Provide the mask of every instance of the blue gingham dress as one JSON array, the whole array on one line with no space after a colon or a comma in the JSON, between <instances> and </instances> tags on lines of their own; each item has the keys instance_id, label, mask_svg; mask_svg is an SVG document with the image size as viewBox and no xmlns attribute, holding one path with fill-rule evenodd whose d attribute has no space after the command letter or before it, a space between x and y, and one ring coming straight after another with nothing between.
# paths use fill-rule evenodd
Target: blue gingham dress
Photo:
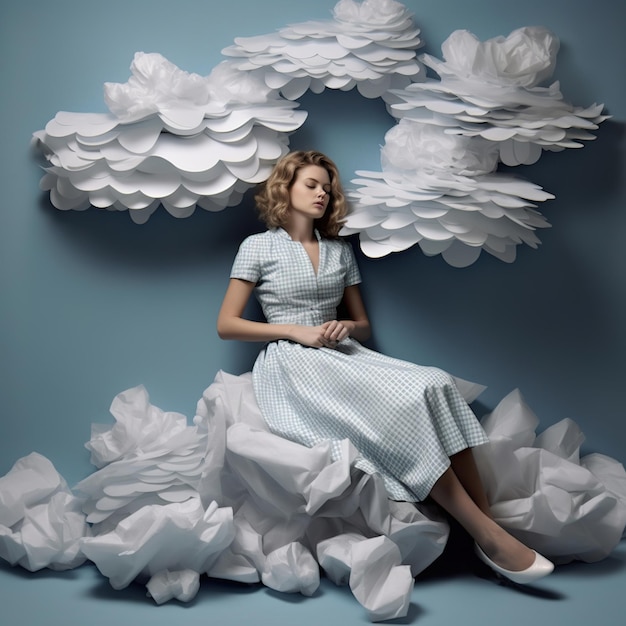
<instances>
[{"instance_id":1,"label":"blue gingham dress","mask_svg":"<svg viewBox=\"0 0 626 626\"><path fill-rule=\"evenodd\" d=\"M340 455L339 441L348 437L360 453L355 466L368 473L380 473L390 497L395 500L421 501L428 495L433 485L450 464L449 455L487 441L484 431L458 390L452 377L440 369L418 365L386 356L365 347L352 338L346 338L335 349L307 347L287 340L271 341L261 351L253 368L253 385L256 398L264 418L273 433L308 446L331 439L334 458ZM335 318L345 287L361 282L360 275L351 246L346 241L321 238L316 231L320 246L319 268L317 275L303 246L281 228L250 236L240 245L230 277L255 282L255 294L269 323L316 325Z\"/></svg>"}]
</instances>

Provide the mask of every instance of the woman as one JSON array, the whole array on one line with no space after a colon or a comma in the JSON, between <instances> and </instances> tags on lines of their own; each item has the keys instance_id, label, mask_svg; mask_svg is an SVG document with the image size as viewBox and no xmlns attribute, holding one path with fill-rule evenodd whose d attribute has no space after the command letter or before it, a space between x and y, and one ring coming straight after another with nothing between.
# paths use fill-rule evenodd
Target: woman
<instances>
[{"instance_id":1,"label":"woman","mask_svg":"<svg viewBox=\"0 0 626 626\"><path fill-rule=\"evenodd\" d=\"M230 282L218 317L217 327L220 338L266 342L253 368L254 392L266 422L275 433L308 446L326 439L335 444L348 437L361 453L355 465L368 473L380 472L391 499L417 501L430 497L460 523L475 540L477 556L499 574L517 583L530 583L552 572L553 564L514 538L493 520L470 448L486 441L485 434L449 375L436 368L419 366L379 354L359 344L370 336L370 324L359 290L360 274L350 245L337 237L347 210L336 166L323 153L296 151L280 160L256 199L268 231L248 237L240 247L232 269ZM246 319L242 315L254 290L267 321L259 322ZM338 306L348 314L337 320Z\"/></svg>"}]
</instances>

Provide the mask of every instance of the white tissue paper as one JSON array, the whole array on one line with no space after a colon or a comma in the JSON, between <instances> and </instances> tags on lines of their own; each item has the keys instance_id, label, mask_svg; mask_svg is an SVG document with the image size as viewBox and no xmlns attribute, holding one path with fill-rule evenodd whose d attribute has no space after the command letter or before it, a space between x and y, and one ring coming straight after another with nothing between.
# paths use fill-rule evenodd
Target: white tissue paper
<instances>
[{"instance_id":1,"label":"white tissue paper","mask_svg":"<svg viewBox=\"0 0 626 626\"><path fill-rule=\"evenodd\" d=\"M572 420L563 420L551 426L538 436L534 435L538 419L524 401L519 390L515 390L501 401L494 411L481 422L491 440L474 451L496 520L523 541L558 563L565 563L576 559L588 562L598 561L609 555L622 536L626 523L626 474L622 464L604 455L594 454L579 458L579 448L585 438Z\"/></svg>"},{"instance_id":2,"label":"white tissue paper","mask_svg":"<svg viewBox=\"0 0 626 626\"><path fill-rule=\"evenodd\" d=\"M88 446L97 470L78 484L74 497L46 459L35 453L20 460L0 482L0 557L28 568L72 568L89 558L117 590L135 581L145 583L149 594L158 605L173 599L185 602L196 596L202 576L265 585L277 591L314 596L322 572L337 585L347 585L373 622L407 615L415 577L441 555L448 539L449 526L436 506L389 501L380 475L368 475L353 467L357 452L349 441L342 442L342 456L333 462L326 442L308 449L270 433L254 400L250 372L239 377L220 372L199 401L192 425L180 414L163 411L151 404L142 386L120 393L112 403L113 426L94 426ZM491 441L474 450L497 520L530 545L556 561L597 560L608 555L620 539L626 525L626 473L621 463L599 454L578 458L583 435L571 420L561 421L537 436L537 418L516 391L509 394L483 422ZM484 387L459 379L459 388L468 400L474 399ZM24 532L30 519L32 527L46 532Z\"/></svg>"},{"instance_id":3,"label":"white tissue paper","mask_svg":"<svg viewBox=\"0 0 626 626\"><path fill-rule=\"evenodd\" d=\"M80 540L91 532L81 508L79 499L72 494L66 483L49 460L37 453L32 453L16 462L10 471L0 479L0 557L13 565L18 564L32 572L45 568L56 570L74 569L86 560L79 548Z\"/></svg>"}]
</instances>

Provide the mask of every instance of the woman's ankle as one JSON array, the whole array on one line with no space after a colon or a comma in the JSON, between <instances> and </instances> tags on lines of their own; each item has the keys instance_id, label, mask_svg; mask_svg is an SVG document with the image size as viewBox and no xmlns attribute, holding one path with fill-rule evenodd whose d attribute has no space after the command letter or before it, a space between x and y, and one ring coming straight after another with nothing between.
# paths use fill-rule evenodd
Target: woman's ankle
<instances>
[{"instance_id":1,"label":"woman's ankle","mask_svg":"<svg viewBox=\"0 0 626 626\"><path fill-rule=\"evenodd\" d=\"M520 571L529 567L533 564L535 556L533 550L522 543L501 527L494 522L493 526L485 529L480 538L476 538L476 541L486 555L496 564L506 569L513 571Z\"/></svg>"}]
</instances>

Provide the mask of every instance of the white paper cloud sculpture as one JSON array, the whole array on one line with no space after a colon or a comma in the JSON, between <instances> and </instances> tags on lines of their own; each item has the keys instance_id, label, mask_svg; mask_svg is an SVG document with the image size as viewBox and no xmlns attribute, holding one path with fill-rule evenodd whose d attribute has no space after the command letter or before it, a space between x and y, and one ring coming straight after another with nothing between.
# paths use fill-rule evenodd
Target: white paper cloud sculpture
<instances>
[{"instance_id":1,"label":"white paper cloud sculpture","mask_svg":"<svg viewBox=\"0 0 626 626\"><path fill-rule=\"evenodd\" d=\"M534 163L544 150L558 151L570 147L582 147L580 140L595 138L588 132L605 119L598 104L583 110L565 103L556 83L544 88L537 85L551 75L555 65L559 42L546 28L520 28L506 38L500 37L482 43L468 31L456 31L443 43L444 63L424 54L419 58L442 77L411 84L387 97L388 109L400 122L386 134L382 154L382 172L358 172L357 188L349 191L354 207L342 233L359 233L361 250L369 257L380 257L418 244L426 255L440 254L451 265L464 268L477 260L483 250L508 263L516 259L516 247L523 243L535 248L540 242L534 230L550 226L534 204L555 197L533 184L497 171L499 161L510 166Z\"/></svg>"},{"instance_id":2,"label":"white paper cloud sculpture","mask_svg":"<svg viewBox=\"0 0 626 626\"><path fill-rule=\"evenodd\" d=\"M301 126L307 116L305 112L295 110L297 104L281 98L255 77L238 71L228 62L220 63L207 78L184 72L158 54L137 53L131 67L133 75L126 84L105 84L105 99L112 113L100 114L61 112L34 136L50 163L40 187L49 191L52 204L59 209L83 209L92 206L116 210L127 210L134 221L144 223L160 204L175 217L188 217L197 206L214 211L239 203L246 190L267 178L275 162L288 151L288 134Z\"/></svg>"},{"instance_id":3,"label":"white paper cloud sculpture","mask_svg":"<svg viewBox=\"0 0 626 626\"><path fill-rule=\"evenodd\" d=\"M484 250L509 263L515 259L516 246L523 243L535 248L539 242L534 230L548 226L547 221L534 209L535 203L554 197L532 183L496 172L497 146L486 140L447 134L442 128L403 119L386 134L382 155L383 172L356 172L360 177L352 181L357 187L347 192L354 206L342 231L346 235L359 233L360 247L367 256L375 258L406 249L417 244L427 256L440 254L451 266L462 267L472 264Z\"/></svg>"},{"instance_id":4,"label":"white paper cloud sculpture","mask_svg":"<svg viewBox=\"0 0 626 626\"><path fill-rule=\"evenodd\" d=\"M507 165L532 164L538 160L543 150L558 151L568 148L582 147L580 141L596 139L592 133L606 117L600 114L604 106L595 104L586 108L576 107L564 101L557 82L545 87L539 85L551 77L556 64L559 42L555 35L542 27L526 27L515 30L507 37L497 37L481 43L472 33L462 30L454 31L442 45L443 62L430 55L423 55L419 58L439 75L440 80L430 79L392 92L399 101L390 105L391 114L399 118L407 117L416 121L441 126L448 132L470 137L482 137L498 144L501 161Z\"/></svg>"},{"instance_id":5,"label":"white paper cloud sculpture","mask_svg":"<svg viewBox=\"0 0 626 626\"><path fill-rule=\"evenodd\" d=\"M370 98L382 97L393 86L401 87L424 76L423 66L417 61L415 50L423 45L411 15L403 4L392 0L365 0L361 3L351 0L340 0L333 10L334 20L310 21L285 27L274 34L235 39L235 45L223 49L223 54L233 58L238 69L260 76L267 86L279 90L286 98L296 99L309 90L320 94L325 88L347 90L357 87L362 96Z\"/></svg>"},{"instance_id":6,"label":"white paper cloud sculpture","mask_svg":"<svg viewBox=\"0 0 626 626\"><path fill-rule=\"evenodd\" d=\"M428 255L440 254L451 265L464 268L477 260L483 250L508 263L514 260L520 243L535 247L540 243L535 231L548 225L535 204L555 197L535 185L497 171L499 163L511 166L535 163L543 152L583 146L604 119L603 104L577 108L564 100L557 82L542 87L554 71L560 41L543 27L525 27L483 42L464 29L453 32L442 45L443 60L415 52L423 46L419 30L406 6L395 0L339 0L330 19L295 23L270 34L240 38L222 51L227 58L205 77L183 71L158 54L137 53L131 67L132 77L124 84L105 84L105 98L110 114L60 112L33 138L49 162L40 184L49 193L52 204L62 210L93 207L128 211L134 222L144 223L160 204L175 217L189 217L197 206L214 212L239 203L247 189L266 179L276 161L288 151L289 135L302 126L307 116L294 101L308 91L357 89L365 98L382 98L398 124L387 133L380 172L359 172L349 195L354 207L342 234L358 234L365 255L376 258L417 245Z\"/></svg>"}]
</instances>

